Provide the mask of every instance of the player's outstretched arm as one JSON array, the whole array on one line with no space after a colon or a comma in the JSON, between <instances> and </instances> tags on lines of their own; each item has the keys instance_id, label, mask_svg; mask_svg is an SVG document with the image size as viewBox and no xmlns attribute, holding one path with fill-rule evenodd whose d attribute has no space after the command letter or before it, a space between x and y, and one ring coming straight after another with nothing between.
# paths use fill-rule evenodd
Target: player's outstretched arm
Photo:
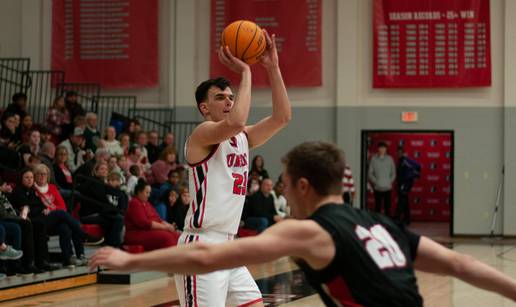
<instances>
[{"instance_id":1,"label":"player's outstretched arm","mask_svg":"<svg viewBox=\"0 0 516 307\"><path fill-rule=\"evenodd\" d=\"M262 145L282 128L285 127L291 118L291 105L279 66L278 56L274 34L270 37L268 33L264 30L267 42L267 48L259 61L265 68L267 72L272 92L272 114L255 124L246 128L249 138L250 147L256 147Z\"/></svg>"},{"instance_id":2,"label":"player's outstretched arm","mask_svg":"<svg viewBox=\"0 0 516 307\"><path fill-rule=\"evenodd\" d=\"M453 276L477 287L497 293L516 301L516 281L508 276L492 267L477 260L470 256L459 253L444 247L437 243L425 237L421 237L414 265L416 269L427 272Z\"/></svg>"},{"instance_id":3,"label":"player's outstretched arm","mask_svg":"<svg viewBox=\"0 0 516 307\"><path fill-rule=\"evenodd\" d=\"M285 256L292 256L305 259L313 268L322 268L331 262L335 253L335 248L331 236L313 221L299 221L289 220L276 224L258 236L239 239L222 244L210 245L202 242L153 251L140 254L129 254L114 248L106 247L97 251L90 261L90 267L104 266L110 268L121 270L142 270L159 271L171 273L203 273L246 265L267 262Z\"/></svg>"}]
</instances>

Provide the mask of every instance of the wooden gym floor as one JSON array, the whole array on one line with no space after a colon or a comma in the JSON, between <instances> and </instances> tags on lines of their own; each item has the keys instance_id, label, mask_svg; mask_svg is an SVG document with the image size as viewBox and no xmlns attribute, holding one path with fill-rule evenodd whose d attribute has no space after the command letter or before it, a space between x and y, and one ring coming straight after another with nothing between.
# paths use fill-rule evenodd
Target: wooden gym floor
<instances>
[{"instance_id":1,"label":"wooden gym floor","mask_svg":"<svg viewBox=\"0 0 516 307\"><path fill-rule=\"evenodd\" d=\"M178 302L173 278L163 278L155 280L132 285L104 285L98 284L66 290L5 302L1 306L77 306L177 306ZM323 306L318 297L306 283L303 276L292 262L287 257L270 263L248 267L263 293L266 306ZM516 306L516 304L497 295L475 288L455 279L417 272L420 290L425 300L425 306L455 307L461 306L474 307L478 306L501 307ZM431 225L433 226L416 224L412 228L424 233L449 246L460 252L471 255L516 278L516 243L512 240L489 241L480 239L458 240L452 239L447 236L447 225Z\"/></svg>"}]
</instances>

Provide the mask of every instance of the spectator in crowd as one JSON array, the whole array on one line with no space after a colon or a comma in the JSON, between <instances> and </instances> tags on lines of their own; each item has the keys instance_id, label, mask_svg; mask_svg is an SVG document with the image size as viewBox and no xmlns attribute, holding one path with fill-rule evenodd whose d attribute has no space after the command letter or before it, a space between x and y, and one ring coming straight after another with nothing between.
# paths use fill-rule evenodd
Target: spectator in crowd
<instances>
[{"instance_id":1,"label":"spectator in crowd","mask_svg":"<svg viewBox=\"0 0 516 307\"><path fill-rule=\"evenodd\" d=\"M84 109L80 103L78 101L78 93L74 91L69 91L66 93L65 100L65 106L68 112L70 117L70 121L73 123L75 120L77 116L84 116L86 113Z\"/></svg>"},{"instance_id":2,"label":"spectator in crowd","mask_svg":"<svg viewBox=\"0 0 516 307\"><path fill-rule=\"evenodd\" d=\"M171 169L168 174L167 177L167 181L163 183L160 187L159 192L159 198L160 198L164 195L166 191L170 190L174 190L179 196L180 190L180 183L179 185L180 178L179 174L177 170Z\"/></svg>"},{"instance_id":3,"label":"spectator in crowd","mask_svg":"<svg viewBox=\"0 0 516 307\"><path fill-rule=\"evenodd\" d=\"M129 168L129 176L127 180L127 191L129 195L133 195L134 193L134 189L138 181L141 176L141 168L136 165L131 165Z\"/></svg>"},{"instance_id":4,"label":"spectator in crowd","mask_svg":"<svg viewBox=\"0 0 516 307\"><path fill-rule=\"evenodd\" d=\"M4 114L18 114L20 120L22 118L27 114L26 109L27 105L27 101L28 99L26 94L24 93L18 92L20 93L15 93L12 97L12 103L8 105L6 109L4 110ZM2 118L2 122L4 118L4 116L3 115Z\"/></svg>"},{"instance_id":5,"label":"spectator in crowd","mask_svg":"<svg viewBox=\"0 0 516 307\"><path fill-rule=\"evenodd\" d=\"M352 172L350 167L346 163L342 180L343 194L343 199L345 204L352 206L355 198L355 188L353 176Z\"/></svg>"},{"instance_id":6,"label":"spectator in crowd","mask_svg":"<svg viewBox=\"0 0 516 307\"><path fill-rule=\"evenodd\" d=\"M274 201L274 205L276 210L277 215L279 215L282 219L288 217L290 214L290 210L287 204L287 201L283 194L284 187L284 183L282 182L281 177L280 177L278 181L274 184L273 190L270 192L273 197Z\"/></svg>"},{"instance_id":7,"label":"spectator in crowd","mask_svg":"<svg viewBox=\"0 0 516 307\"><path fill-rule=\"evenodd\" d=\"M23 143L18 149L18 153L20 157L21 160L19 165L23 167L28 167L29 163L28 159L33 155L38 155L40 151L40 134L38 130L32 130L29 135L29 139L27 143Z\"/></svg>"},{"instance_id":8,"label":"spectator in crowd","mask_svg":"<svg viewBox=\"0 0 516 307\"><path fill-rule=\"evenodd\" d=\"M41 147L40 151L38 155L40 161L48 167L50 171L49 176L49 182L54 184L56 183L55 178L53 167L53 165L55 157L56 149L54 143L50 142L44 142Z\"/></svg>"},{"instance_id":9,"label":"spectator in crowd","mask_svg":"<svg viewBox=\"0 0 516 307\"><path fill-rule=\"evenodd\" d=\"M191 202L189 190L185 185L180 188L180 194L176 201L172 203L173 198L174 190L171 190L168 194L169 205L167 207L167 215L169 223L175 225L176 229L183 232L185 219Z\"/></svg>"},{"instance_id":10,"label":"spectator in crowd","mask_svg":"<svg viewBox=\"0 0 516 307\"><path fill-rule=\"evenodd\" d=\"M45 207L40 198L38 197L34 188L34 174L31 169L27 168L21 171L18 183L17 184L11 195L10 201L19 212L22 219L30 219L34 230L34 258L36 267L44 271L51 271L59 268L61 266L49 263L48 247L47 242L47 228L46 217L44 213Z\"/></svg>"},{"instance_id":11,"label":"spectator in crowd","mask_svg":"<svg viewBox=\"0 0 516 307\"><path fill-rule=\"evenodd\" d=\"M246 196L250 196L256 193L260 188L260 181L258 178L258 174L255 172L251 174L248 180L248 184Z\"/></svg>"},{"instance_id":12,"label":"spectator in crowd","mask_svg":"<svg viewBox=\"0 0 516 307\"><path fill-rule=\"evenodd\" d=\"M10 223L6 223L0 220L0 260L17 260L21 258L23 254L21 250L13 248L12 246L6 244L6 235L17 236L21 236L19 226L18 228L14 227L6 229L6 225L17 225ZM19 233L13 233L9 230L16 229Z\"/></svg>"},{"instance_id":13,"label":"spectator in crowd","mask_svg":"<svg viewBox=\"0 0 516 307\"><path fill-rule=\"evenodd\" d=\"M84 145L84 130L78 127L76 127L73 132L68 139L64 141L59 145L65 148L68 152L68 160L67 165L72 173L76 171L80 166L84 164L85 152L83 149Z\"/></svg>"},{"instance_id":14,"label":"spectator in crowd","mask_svg":"<svg viewBox=\"0 0 516 307\"><path fill-rule=\"evenodd\" d=\"M402 147L398 147L398 155L397 178L397 184L398 202L395 215L396 218L409 226L411 220L409 198L409 194L413 186L415 179L420 178L421 165L417 161L410 159L404 151Z\"/></svg>"},{"instance_id":15,"label":"spectator in crowd","mask_svg":"<svg viewBox=\"0 0 516 307\"><path fill-rule=\"evenodd\" d=\"M111 172L108 174L107 181L106 196L109 203L120 210L120 212L125 213L127 209L128 203L128 199L127 195L121 188L121 175L115 172Z\"/></svg>"},{"instance_id":16,"label":"spectator in crowd","mask_svg":"<svg viewBox=\"0 0 516 307\"><path fill-rule=\"evenodd\" d=\"M159 146L158 151L160 152L164 150L166 148L170 146L175 146L174 142L175 140L174 134L171 132L167 132L169 133L166 133L161 144Z\"/></svg>"},{"instance_id":17,"label":"spectator in crowd","mask_svg":"<svg viewBox=\"0 0 516 307\"><path fill-rule=\"evenodd\" d=\"M147 170L146 165L142 163L142 161L141 148L137 145L132 145L129 149L128 162L127 160L129 168L134 165L138 167L140 169L139 176L139 177L144 178Z\"/></svg>"},{"instance_id":18,"label":"spectator in crowd","mask_svg":"<svg viewBox=\"0 0 516 307\"><path fill-rule=\"evenodd\" d=\"M9 113L3 112L2 126L0 132L0 146L8 149L14 152L20 144L21 140L16 134L16 117L14 113Z\"/></svg>"},{"instance_id":19,"label":"spectator in crowd","mask_svg":"<svg viewBox=\"0 0 516 307\"><path fill-rule=\"evenodd\" d=\"M130 176L129 171L129 166L127 157L124 155L117 157L117 163L126 179ZM126 182L127 184L127 179Z\"/></svg>"},{"instance_id":20,"label":"spectator in crowd","mask_svg":"<svg viewBox=\"0 0 516 307\"><path fill-rule=\"evenodd\" d=\"M54 144L55 146L58 142L56 138L55 138L45 126L43 126L39 128L41 141L42 144L46 142L50 142Z\"/></svg>"},{"instance_id":21,"label":"spectator in crowd","mask_svg":"<svg viewBox=\"0 0 516 307\"><path fill-rule=\"evenodd\" d=\"M159 147L159 136L157 131L153 130L148 133L147 139L148 137L148 141L146 146L149 163L152 164L158 159L160 154Z\"/></svg>"},{"instance_id":22,"label":"spectator in crowd","mask_svg":"<svg viewBox=\"0 0 516 307\"><path fill-rule=\"evenodd\" d=\"M371 159L369 163L368 178L372 185L375 197L375 212L382 212L382 202L384 209L384 214L387 216L391 216L391 192L393 183L396 177L396 171L394 162L391 156L387 152L387 144L384 142L379 142L377 152Z\"/></svg>"},{"instance_id":23,"label":"spectator in crowd","mask_svg":"<svg viewBox=\"0 0 516 307\"><path fill-rule=\"evenodd\" d=\"M73 200L73 179L71 170L67 167L68 159L68 152L65 147L59 146L56 150L55 160L52 166L53 171L55 179L55 182L59 189L59 191L65 202L68 208L68 212L72 212L74 207ZM75 191L75 195L77 196L79 192Z\"/></svg>"},{"instance_id":24,"label":"spectator in crowd","mask_svg":"<svg viewBox=\"0 0 516 307\"><path fill-rule=\"evenodd\" d=\"M138 120L134 119L130 119L127 124L124 130L124 132L128 134L130 139L130 142L135 143L136 141L137 132L140 130L136 127L140 125L139 124Z\"/></svg>"},{"instance_id":25,"label":"spectator in crowd","mask_svg":"<svg viewBox=\"0 0 516 307\"><path fill-rule=\"evenodd\" d=\"M244 209L244 213L243 215L246 227L261 232L273 224L282 220L282 218L277 214L274 203L274 199L271 193L273 185L272 180L267 178L262 181L259 191L248 197Z\"/></svg>"},{"instance_id":26,"label":"spectator in crowd","mask_svg":"<svg viewBox=\"0 0 516 307\"><path fill-rule=\"evenodd\" d=\"M176 159L176 152L174 147L167 147L162 151L158 160L153 163L151 167L151 174L149 177L149 182L154 186L159 187L167 181L169 172L177 169L179 165L177 164Z\"/></svg>"},{"instance_id":27,"label":"spectator in crowd","mask_svg":"<svg viewBox=\"0 0 516 307\"><path fill-rule=\"evenodd\" d=\"M116 138L116 129L112 126L110 126L105 129L104 141L106 149L107 149L112 156L119 156L124 155L124 152L121 146L120 147L120 143Z\"/></svg>"},{"instance_id":28,"label":"spectator in crowd","mask_svg":"<svg viewBox=\"0 0 516 307\"><path fill-rule=\"evenodd\" d=\"M87 125L86 118L84 115L79 115L77 116L76 116L73 122L74 127L78 127L80 128L84 131L85 130Z\"/></svg>"},{"instance_id":29,"label":"spectator in crowd","mask_svg":"<svg viewBox=\"0 0 516 307\"><path fill-rule=\"evenodd\" d=\"M260 155L256 155L253 159L251 164L250 173L256 172L258 175L260 182L264 179L269 178L269 175L267 171L264 167L264 160L262 156Z\"/></svg>"},{"instance_id":30,"label":"spectator in crowd","mask_svg":"<svg viewBox=\"0 0 516 307\"><path fill-rule=\"evenodd\" d=\"M127 133L121 133L119 136L119 141L121 149L122 147L123 154L124 156L128 156L129 155L130 141L130 135Z\"/></svg>"},{"instance_id":31,"label":"spectator in crowd","mask_svg":"<svg viewBox=\"0 0 516 307\"><path fill-rule=\"evenodd\" d=\"M86 112L86 127L84 131L85 145L85 150L89 150L92 152L96 152L97 147L99 142L101 138L100 132L97 129L97 116L96 114L92 112L88 112L87 114Z\"/></svg>"},{"instance_id":32,"label":"spectator in crowd","mask_svg":"<svg viewBox=\"0 0 516 307\"><path fill-rule=\"evenodd\" d=\"M61 141L68 137L64 132L63 127L71 124L70 116L68 111L65 105L65 101L64 96L57 96L54 100L52 105L47 112L45 123L47 128L55 137Z\"/></svg>"},{"instance_id":33,"label":"spectator in crowd","mask_svg":"<svg viewBox=\"0 0 516 307\"><path fill-rule=\"evenodd\" d=\"M18 211L12 205L8 197L12 191L12 187L0 179L0 223L3 222L13 223L17 225L21 231L20 243L12 243L16 247L20 246L23 253L21 260L14 263L6 270L9 273L29 274L34 273L40 273L44 271L34 266L35 248L46 248L46 232L43 223L37 223L33 226L32 220L20 218ZM40 242L45 242L44 244Z\"/></svg>"},{"instance_id":34,"label":"spectator in crowd","mask_svg":"<svg viewBox=\"0 0 516 307\"><path fill-rule=\"evenodd\" d=\"M81 205L79 212L80 218L82 223L91 224L99 224L104 231L105 235L105 243L111 246L118 247L121 245L123 237L124 219L121 210L111 204L107 197L108 186L106 183L108 172L108 167L107 163L103 161L99 161L94 168L93 177L79 181L78 189L80 193Z\"/></svg>"},{"instance_id":35,"label":"spectator in crowd","mask_svg":"<svg viewBox=\"0 0 516 307\"><path fill-rule=\"evenodd\" d=\"M45 164L40 164L34 167L35 183L34 187L37 195L40 199L44 206L42 215L46 223L47 231L49 235L58 235L61 251L63 265L67 267L78 266L82 266L87 264L87 260L84 253L84 248L83 244L86 239L86 235L82 230L79 222L72 217L67 211L65 203L56 186L48 182L49 170ZM75 250L75 257L74 255L73 250Z\"/></svg>"},{"instance_id":36,"label":"spectator in crowd","mask_svg":"<svg viewBox=\"0 0 516 307\"><path fill-rule=\"evenodd\" d=\"M100 162L106 162L106 164L110 157L110 155L107 149L103 148L98 148L95 153L95 154L94 158L87 161L81 166L76 170L75 174L76 176L80 175L83 177L88 177L92 175L93 169L96 164ZM78 179L79 182L82 179Z\"/></svg>"},{"instance_id":37,"label":"spectator in crowd","mask_svg":"<svg viewBox=\"0 0 516 307\"><path fill-rule=\"evenodd\" d=\"M125 172L122 169L118 164L118 159L122 156L116 157L118 156L111 156L108 160L108 171L110 174L113 173L117 173L119 176L120 186L123 188L126 184Z\"/></svg>"},{"instance_id":38,"label":"spectator in crowd","mask_svg":"<svg viewBox=\"0 0 516 307\"><path fill-rule=\"evenodd\" d=\"M38 127L40 126L33 123L32 116L28 114L26 114L21 120L20 131L21 135L21 139L23 143L29 142L30 135L32 131L37 130L39 131L40 127Z\"/></svg>"},{"instance_id":39,"label":"spectator in crowd","mask_svg":"<svg viewBox=\"0 0 516 307\"><path fill-rule=\"evenodd\" d=\"M170 219L169 210L172 206L173 207L179 196L179 195L175 190L169 189L164 192L162 196L158 201L157 205L155 205L155 207L156 211L162 220L166 220L170 223L173 224Z\"/></svg>"},{"instance_id":40,"label":"spectator in crowd","mask_svg":"<svg viewBox=\"0 0 516 307\"><path fill-rule=\"evenodd\" d=\"M141 131L137 133L136 140L136 145L139 147L140 151L140 162L145 168L145 172L150 169L150 165L148 157L148 153L146 147L148 143L147 136L146 132Z\"/></svg>"},{"instance_id":41,"label":"spectator in crowd","mask_svg":"<svg viewBox=\"0 0 516 307\"><path fill-rule=\"evenodd\" d=\"M177 245L177 241L180 235L176 230L174 226L160 218L153 206L148 201L151 191L151 187L141 178L135 187L134 195L129 204L125 217L126 230L125 240L126 244L135 245L142 245L146 251L158 249Z\"/></svg>"}]
</instances>

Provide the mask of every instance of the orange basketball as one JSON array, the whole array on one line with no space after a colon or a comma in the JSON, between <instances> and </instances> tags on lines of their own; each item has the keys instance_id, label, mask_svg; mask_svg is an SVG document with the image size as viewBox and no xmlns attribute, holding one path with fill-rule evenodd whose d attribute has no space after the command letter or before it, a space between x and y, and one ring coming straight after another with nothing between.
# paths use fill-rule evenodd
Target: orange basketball
<instances>
[{"instance_id":1,"label":"orange basketball","mask_svg":"<svg viewBox=\"0 0 516 307\"><path fill-rule=\"evenodd\" d=\"M262 55L266 48L266 38L264 33L260 27L253 22L245 20L238 20L228 25L221 34L221 46L228 46L233 55L251 65L257 62L259 57Z\"/></svg>"}]
</instances>

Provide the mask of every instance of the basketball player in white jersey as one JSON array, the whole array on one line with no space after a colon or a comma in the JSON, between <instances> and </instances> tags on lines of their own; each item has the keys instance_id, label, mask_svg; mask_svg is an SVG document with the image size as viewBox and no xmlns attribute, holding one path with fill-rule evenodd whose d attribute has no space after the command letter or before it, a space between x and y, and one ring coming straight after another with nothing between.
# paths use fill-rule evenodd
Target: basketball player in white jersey
<instances>
[{"instance_id":1,"label":"basketball player in white jersey","mask_svg":"<svg viewBox=\"0 0 516 307\"><path fill-rule=\"evenodd\" d=\"M278 63L278 57L274 35L271 37L266 33L268 47L259 61L267 71L272 93L272 114L254 125L246 126L251 102L251 71L249 65L233 56L227 47L219 49L219 60L230 69L240 75L240 83L237 96L233 93L227 80L220 78L207 80L199 85L195 94L198 108L206 120L197 126L186 141L185 156L190 167L189 180L192 201L185 220L184 232L177 244L186 244L197 241L216 243L231 240L237 232L241 218L247 187L249 156L249 148L260 146L286 125L291 117L291 107ZM182 306L224 306L228 305L243 306L263 306L261 294L253 278L245 267L192 276L176 275L176 286Z\"/></svg>"}]
</instances>

